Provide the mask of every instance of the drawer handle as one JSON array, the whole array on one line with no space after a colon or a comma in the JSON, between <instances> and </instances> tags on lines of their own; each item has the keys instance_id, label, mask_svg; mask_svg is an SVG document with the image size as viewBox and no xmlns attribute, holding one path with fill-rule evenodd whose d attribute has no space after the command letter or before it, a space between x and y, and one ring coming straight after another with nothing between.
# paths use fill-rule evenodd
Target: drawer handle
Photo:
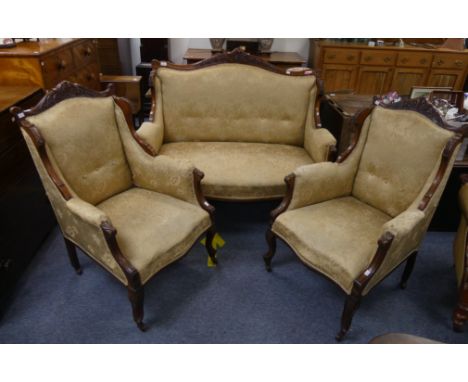
<instances>
[{"instance_id":1,"label":"drawer handle","mask_svg":"<svg viewBox=\"0 0 468 382\"><path fill-rule=\"evenodd\" d=\"M84 55L87 56L91 56L92 52L92 49L88 46L84 51Z\"/></svg>"},{"instance_id":2,"label":"drawer handle","mask_svg":"<svg viewBox=\"0 0 468 382\"><path fill-rule=\"evenodd\" d=\"M427 63L427 59L426 58L422 58L421 60L420 58L420 63L422 64L426 64Z\"/></svg>"},{"instance_id":3,"label":"drawer handle","mask_svg":"<svg viewBox=\"0 0 468 382\"><path fill-rule=\"evenodd\" d=\"M441 65L445 62L443 60L439 58L440 59L438 59L434 62L438 65Z\"/></svg>"},{"instance_id":4,"label":"drawer handle","mask_svg":"<svg viewBox=\"0 0 468 382\"><path fill-rule=\"evenodd\" d=\"M386 57L382 60L387 63L391 61L391 58L387 56L388 57Z\"/></svg>"},{"instance_id":5,"label":"drawer handle","mask_svg":"<svg viewBox=\"0 0 468 382\"><path fill-rule=\"evenodd\" d=\"M405 57L406 58L402 58L401 60L401 64L402 62L403 64L408 62L409 60L409 59Z\"/></svg>"},{"instance_id":6,"label":"drawer handle","mask_svg":"<svg viewBox=\"0 0 468 382\"><path fill-rule=\"evenodd\" d=\"M61 60L58 64L57 66L59 70L62 70L66 68L67 64L68 63L64 60Z\"/></svg>"},{"instance_id":7,"label":"drawer handle","mask_svg":"<svg viewBox=\"0 0 468 382\"><path fill-rule=\"evenodd\" d=\"M462 66L463 65L463 61L459 60L456 60L455 63L456 66Z\"/></svg>"},{"instance_id":8,"label":"drawer handle","mask_svg":"<svg viewBox=\"0 0 468 382\"><path fill-rule=\"evenodd\" d=\"M349 61L353 61L355 57L356 56L350 55L349 55L345 58Z\"/></svg>"},{"instance_id":9,"label":"drawer handle","mask_svg":"<svg viewBox=\"0 0 468 382\"><path fill-rule=\"evenodd\" d=\"M372 57L370 56L366 56L365 58L364 56L364 61L368 62L372 60Z\"/></svg>"},{"instance_id":10,"label":"drawer handle","mask_svg":"<svg viewBox=\"0 0 468 382\"><path fill-rule=\"evenodd\" d=\"M332 59L336 58L336 54L331 54L327 56L328 59Z\"/></svg>"}]
</instances>

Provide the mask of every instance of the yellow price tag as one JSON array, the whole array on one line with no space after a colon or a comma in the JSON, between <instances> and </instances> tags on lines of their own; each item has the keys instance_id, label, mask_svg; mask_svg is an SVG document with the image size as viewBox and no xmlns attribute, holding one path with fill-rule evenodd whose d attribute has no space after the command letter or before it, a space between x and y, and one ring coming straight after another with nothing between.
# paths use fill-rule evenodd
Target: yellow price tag
<instances>
[{"instance_id":1,"label":"yellow price tag","mask_svg":"<svg viewBox=\"0 0 468 382\"><path fill-rule=\"evenodd\" d=\"M217 250L225 245L225 240L217 233L216 233L213 239L212 244L213 248L216 250ZM208 255L207 260L207 266L210 267L215 267L216 265L211 259ZM200 242L202 243L201 244L205 246L206 240L206 238L203 238Z\"/></svg>"}]
</instances>

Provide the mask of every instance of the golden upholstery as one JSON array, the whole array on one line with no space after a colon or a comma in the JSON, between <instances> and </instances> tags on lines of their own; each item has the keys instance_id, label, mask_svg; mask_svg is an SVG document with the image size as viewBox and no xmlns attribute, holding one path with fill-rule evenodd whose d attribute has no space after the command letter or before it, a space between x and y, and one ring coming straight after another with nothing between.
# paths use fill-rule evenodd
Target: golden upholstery
<instances>
[{"instance_id":1,"label":"golden upholstery","mask_svg":"<svg viewBox=\"0 0 468 382\"><path fill-rule=\"evenodd\" d=\"M464 273L467 266L466 261L466 237L468 233L468 184L464 184L460 189L458 198L461 214L460 221L454 243L454 252L453 250L456 275L458 285L461 284Z\"/></svg>"},{"instance_id":2,"label":"golden upholstery","mask_svg":"<svg viewBox=\"0 0 468 382\"><path fill-rule=\"evenodd\" d=\"M209 228L211 224L210 218L207 212L196 206L167 195L139 188L133 188L114 196L96 206L107 215L118 232L117 239L120 248L132 264L139 272L143 283L165 266L185 254L195 242L199 236Z\"/></svg>"},{"instance_id":3,"label":"golden upholstery","mask_svg":"<svg viewBox=\"0 0 468 382\"><path fill-rule=\"evenodd\" d=\"M367 135L367 142L362 154L357 174L354 182L353 193L359 199L393 216L397 215L407 208L413 202L435 166L445 145L453 134L434 125L429 119L418 113L409 110L399 111L396 118L395 111L377 107L372 116L372 128Z\"/></svg>"},{"instance_id":4,"label":"golden upholstery","mask_svg":"<svg viewBox=\"0 0 468 382\"><path fill-rule=\"evenodd\" d=\"M29 117L28 120L36 126L47 143L47 146L59 167L63 176L74 191L80 198L92 204L96 204L115 194L131 187L132 183L130 171L127 164L118 131L115 127L115 121L114 104L112 98L100 99L92 99L83 97L65 100L38 115Z\"/></svg>"},{"instance_id":5,"label":"golden upholstery","mask_svg":"<svg viewBox=\"0 0 468 382\"><path fill-rule=\"evenodd\" d=\"M434 181L438 177L444 149L455 136L453 132L440 128L416 111L383 109L377 106L363 124L358 141L353 151L344 161L335 163L315 163L297 168L294 172L292 194L284 202L286 207L274 220L271 227L272 236L266 235L271 249L264 257L268 268L275 248L271 243L275 235L287 242L299 258L308 265L332 279L350 296L352 302L348 302L348 311L353 312L357 299L366 294L381 280L400 264L417 251L433 215L455 160L459 144L450 154L445 172L425 207L420 207ZM379 246L378 242L388 243L389 237L393 238L382 260L374 270ZM343 313L344 323L338 338L342 338L350 323L350 318Z\"/></svg>"},{"instance_id":6,"label":"golden upholstery","mask_svg":"<svg viewBox=\"0 0 468 382\"><path fill-rule=\"evenodd\" d=\"M381 228L391 217L351 196L347 196L329 200L286 212L278 217L274 224L274 232L288 243L305 263L329 277L333 279L347 292L351 291L353 282L371 261L377 247L377 241L381 233Z\"/></svg>"},{"instance_id":7,"label":"golden upholstery","mask_svg":"<svg viewBox=\"0 0 468 382\"><path fill-rule=\"evenodd\" d=\"M186 159L206 173L201 185L207 196L220 199L239 200L268 199L284 196L284 177L298 166L328 160L330 152L337 142L326 129L317 129L315 125L314 106L317 95L316 76L289 76L275 73L254 66L235 63L224 63L194 70L179 70L167 67L159 67L154 77L155 99L155 110L154 121L143 124L137 133L158 152L169 157Z\"/></svg>"},{"instance_id":8,"label":"golden upholstery","mask_svg":"<svg viewBox=\"0 0 468 382\"><path fill-rule=\"evenodd\" d=\"M77 271L81 271L73 244L79 247L127 286L133 309L134 319L140 329L144 330L142 285L161 269L184 255L204 232L208 232L207 247L210 256L214 258L211 242L214 233L208 205L196 185L196 177L200 177L194 166L184 161L162 156L155 157L145 152L131 132L121 108L112 97L71 97L47 107L45 111L19 120L23 134L48 196L66 241L71 261ZM71 87L73 91L77 85L63 83L51 92L62 92Z\"/></svg>"},{"instance_id":9,"label":"golden upholstery","mask_svg":"<svg viewBox=\"0 0 468 382\"><path fill-rule=\"evenodd\" d=\"M303 148L289 145L257 143L227 142L179 142L165 144L161 147L160 154L173 158L180 158L191 162L198 168L203 169L206 174L202 184L204 195L215 198L221 195L223 199L232 199L239 200L256 198L260 199L266 196L275 197L281 197L285 192L284 176L300 166L314 162Z\"/></svg>"}]
</instances>

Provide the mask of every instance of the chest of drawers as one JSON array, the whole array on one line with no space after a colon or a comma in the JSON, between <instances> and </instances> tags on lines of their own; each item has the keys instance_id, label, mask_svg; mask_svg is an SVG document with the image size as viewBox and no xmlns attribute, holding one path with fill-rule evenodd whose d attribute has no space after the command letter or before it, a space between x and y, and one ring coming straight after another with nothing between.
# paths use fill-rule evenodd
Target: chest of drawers
<instances>
[{"instance_id":1,"label":"chest of drawers","mask_svg":"<svg viewBox=\"0 0 468 382\"><path fill-rule=\"evenodd\" d=\"M79 83L85 86L96 90L100 89L99 73L100 71L97 47L97 40L93 39L45 39L38 42L20 42L17 47L0 49L0 85L11 86L37 86L44 89L50 89L61 81L66 80Z\"/></svg>"}]
</instances>

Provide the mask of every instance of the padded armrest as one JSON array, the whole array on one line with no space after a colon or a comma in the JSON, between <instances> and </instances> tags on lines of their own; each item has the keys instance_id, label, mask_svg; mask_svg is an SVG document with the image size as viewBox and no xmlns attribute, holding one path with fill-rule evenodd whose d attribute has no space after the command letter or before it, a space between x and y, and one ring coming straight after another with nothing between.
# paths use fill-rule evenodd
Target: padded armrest
<instances>
[{"instance_id":1,"label":"padded armrest","mask_svg":"<svg viewBox=\"0 0 468 382\"><path fill-rule=\"evenodd\" d=\"M133 167L134 182L137 186L172 196L196 205L199 205L197 198L195 189L194 174L195 167L188 162L162 155L152 157L147 155L141 158L141 161Z\"/></svg>"},{"instance_id":2,"label":"padded armrest","mask_svg":"<svg viewBox=\"0 0 468 382\"><path fill-rule=\"evenodd\" d=\"M75 197L67 201L66 204L67 208L76 216L77 216L87 223L95 226L100 227L101 223L110 221L104 212L91 204L80 199Z\"/></svg>"},{"instance_id":3,"label":"padded armrest","mask_svg":"<svg viewBox=\"0 0 468 382\"><path fill-rule=\"evenodd\" d=\"M387 275L396 267L404 261L411 253L417 249L427 228L427 221L428 217L422 210L410 208L390 220L382 226L381 232L381 236L389 231L394 237L387 253L382 263L368 284L365 288L363 293L366 294L382 279Z\"/></svg>"},{"instance_id":4,"label":"padded armrest","mask_svg":"<svg viewBox=\"0 0 468 382\"><path fill-rule=\"evenodd\" d=\"M136 133L143 139L153 148L156 153L158 153L162 144L164 135L164 130L162 124L158 123L150 122L144 122L141 126Z\"/></svg>"},{"instance_id":5,"label":"padded armrest","mask_svg":"<svg viewBox=\"0 0 468 382\"><path fill-rule=\"evenodd\" d=\"M313 129L310 134L308 142L304 145L306 150L315 162L324 162L328 160L330 153L336 146L336 140L333 136L327 129L323 128Z\"/></svg>"},{"instance_id":6,"label":"padded armrest","mask_svg":"<svg viewBox=\"0 0 468 382\"><path fill-rule=\"evenodd\" d=\"M418 209L410 209L412 210L407 210L398 215L394 218L383 225L382 233L387 232L391 232L395 237L393 242L398 241L406 236L409 236L413 234L415 229L417 229L418 225L423 221L426 216L424 212Z\"/></svg>"},{"instance_id":7,"label":"padded armrest","mask_svg":"<svg viewBox=\"0 0 468 382\"><path fill-rule=\"evenodd\" d=\"M343 164L328 162L323 162L299 167L294 171L295 179L292 199L287 210L295 209L335 198L347 195L351 192L352 184L354 176L354 171L351 171L350 167Z\"/></svg>"}]
</instances>

